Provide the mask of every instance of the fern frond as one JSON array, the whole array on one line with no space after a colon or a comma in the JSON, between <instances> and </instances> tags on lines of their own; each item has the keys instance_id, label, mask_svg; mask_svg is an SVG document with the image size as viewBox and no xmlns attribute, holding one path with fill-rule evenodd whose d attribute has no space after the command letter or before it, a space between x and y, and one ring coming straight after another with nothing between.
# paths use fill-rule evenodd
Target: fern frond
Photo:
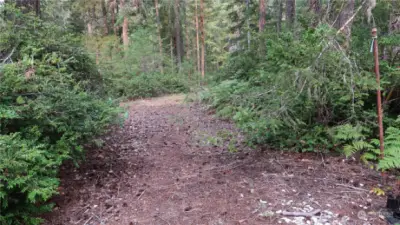
<instances>
[{"instance_id":1,"label":"fern frond","mask_svg":"<svg viewBox=\"0 0 400 225\"><path fill-rule=\"evenodd\" d=\"M351 144L345 145L343 151L346 157L348 157L358 152L363 151L370 151L375 148L373 146L367 142L363 141L355 141Z\"/></svg>"}]
</instances>

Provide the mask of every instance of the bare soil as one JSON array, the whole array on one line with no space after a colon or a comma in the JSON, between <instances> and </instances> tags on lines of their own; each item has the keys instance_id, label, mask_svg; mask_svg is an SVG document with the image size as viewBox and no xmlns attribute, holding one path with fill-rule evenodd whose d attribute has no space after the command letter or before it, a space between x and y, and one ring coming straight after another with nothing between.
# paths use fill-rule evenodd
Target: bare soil
<instances>
[{"instance_id":1,"label":"bare soil","mask_svg":"<svg viewBox=\"0 0 400 225\"><path fill-rule=\"evenodd\" d=\"M124 127L116 127L103 137L104 145L100 148L88 150L86 161L77 168L68 163L62 167L60 195L53 199L56 204L55 211L45 216L46 224L61 225L71 224L88 225L178 225L205 224L210 225L243 224L386 224L381 215L386 199L369 192L373 187L377 187L380 181L380 175L372 170L363 167L359 163L345 160L341 157L328 156L320 154L304 154L255 149L250 149L243 144L244 137L230 122L218 120L200 104L190 103L183 103L184 96L176 95L158 98L136 101L128 103L130 115ZM319 216L309 217L293 217L280 215L282 211L308 212L321 209ZM217 138L223 134L227 137L221 141Z\"/></svg>"}]
</instances>

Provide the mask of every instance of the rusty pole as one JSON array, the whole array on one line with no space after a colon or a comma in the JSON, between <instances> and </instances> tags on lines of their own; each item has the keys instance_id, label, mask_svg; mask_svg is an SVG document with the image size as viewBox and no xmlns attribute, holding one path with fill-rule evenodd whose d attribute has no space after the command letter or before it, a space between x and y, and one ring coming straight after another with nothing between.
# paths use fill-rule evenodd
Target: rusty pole
<instances>
[{"instance_id":1,"label":"rusty pole","mask_svg":"<svg viewBox=\"0 0 400 225\"><path fill-rule=\"evenodd\" d=\"M378 45L377 36L377 29L373 27L372 32L373 44L373 48L374 60L375 68L374 70L376 75L377 89L377 108L378 122L379 130L380 150L380 158L382 159L384 156L384 141L383 120L382 100L381 95L380 80L379 59Z\"/></svg>"}]
</instances>

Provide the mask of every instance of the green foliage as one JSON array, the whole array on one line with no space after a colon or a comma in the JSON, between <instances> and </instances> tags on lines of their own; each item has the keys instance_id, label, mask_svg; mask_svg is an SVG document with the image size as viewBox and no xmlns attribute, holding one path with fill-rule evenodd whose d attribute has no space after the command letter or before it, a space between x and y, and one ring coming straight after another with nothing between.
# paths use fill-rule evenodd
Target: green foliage
<instances>
[{"instance_id":1,"label":"green foliage","mask_svg":"<svg viewBox=\"0 0 400 225\"><path fill-rule=\"evenodd\" d=\"M30 14L24 14L7 4L2 10L1 14L10 16L5 20L1 21L0 32L1 37L0 50L1 61L0 68L0 209L0 224L39 224L41 220L37 218L41 212L52 210L51 204L46 203L57 191L58 183L58 169L63 161L69 159L76 161L84 156L84 145L90 144L93 137L102 133L111 123L116 122L117 116L120 112L113 101L107 101L104 96L102 79L95 65L81 45L78 38L50 22L41 20Z\"/></svg>"},{"instance_id":2,"label":"green foliage","mask_svg":"<svg viewBox=\"0 0 400 225\"><path fill-rule=\"evenodd\" d=\"M160 67L163 63L164 56L160 56L158 49L153 46L157 46L156 38L151 32L152 28L140 28L130 35L131 40L134 40L129 47L128 51L122 52L123 47L119 44L117 39L113 36L89 38L85 40L87 48L97 57L100 71L104 76L105 89L108 94L115 97L137 98L144 97L151 97L169 94L187 92L198 82L198 74L194 74L190 77L185 73L176 73L173 62L170 64L166 63L163 65L164 75L160 71Z\"/></svg>"},{"instance_id":3,"label":"green foliage","mask_svg":"<svg viewBox=\"0 0 400 225\"><path fill-rule=\"evenodd\" d=\"M217 84L209 89L203 96L203 100L209 103L211 107L217 108L217 115L232 118L242 130L246 132L252 144L266 144L285 149L292 149L300 151L326 151L334 147L335 142L330 134L330 127L340 124L344 120L364 122L370 120L364 103L369 99L369 91L374 90L374 80L370 73L365 71L357 71L357 64L351 56L336 50L336 43L331 40L331 30L327 27L323 25L315 29L305 30L297 41L289 32L280 36L272 35L268 36L266 60L246 50L237 52L231 56L222 75L216 78Z\"/></svg>"},{"instance_id":4,"label":"green foliage","mask_svg":"<svg viewBox=\"0 0 400 225\"><path fill-rule=\"evenodd\" d=\"M397 168L396 169L400 168L400 129L397 127L390 127L386 130L385 135L385 147L384 158L381 160L379 162L378 168L384 170L393 169Z\"/></svg>"},{"instance_id":5,"label":"green foliage","mask_svg":"<svg viewBox=\"0 0 400 225\"><path fill-rule=\"evenodd\" d=\"M266 145L282 149L301 151L325 152L331 150L339 150L348 156L361 152L361 159L365 161L378 159L376 140L368 141L371 137L375 137L376 122L376 83L371 70L372 56L370 52L370 30L365 18L357 16L352 31L351 46L346 49L344 38L324 22L317 18L320 24L310 24L310 18L303 16L306 3L298 7L302 13L298 16L297 26L288 32L286 27L277 35L270 26L264 34L255 34L250 26L251 45L248 49L245 32L240 32L239 40L234 44L238 48L230 54L220 74L214 77L211 87L200 95L203 101L208 103L221 117L234 120L239 127L246 133L250 144ZM385 92L387 102L385 106L385 126L390 126L397 113L398 100L392 95L398 90L398 56L393 53L398 46L398 34L380 36L380 44L385 50L387 59L381 61L382 82L381 87ZM237 31L238 27L246 27L247 23L255 24L258 18L246 13L245 4L238 5L233 3L228 5L228 11L232 18L232 32ZM389 2L378 2L374 13L376 22L384 33L388 31ZM249 12L254 10L254 2L251 1ZM272 17L269 22L275 22ZM270 5L271 8L279 5Z\"/></svg>"},{"instance_id":6,"label":"green foliage","mask_svg":"<svg viewBox=\"0 0 400 225\"><path fill-rule=\"evenodd\" d=\"M110 82L106 85L110 95L121 96L131 98L150 97L154 97L167 94L180 93L184 93L189 91L189 86L183 77L183 75L179 75L163 74L156 72L139 75L129 74L120 76L115 74L115 77L109 77Z\"/></svg>"}]
</instances>

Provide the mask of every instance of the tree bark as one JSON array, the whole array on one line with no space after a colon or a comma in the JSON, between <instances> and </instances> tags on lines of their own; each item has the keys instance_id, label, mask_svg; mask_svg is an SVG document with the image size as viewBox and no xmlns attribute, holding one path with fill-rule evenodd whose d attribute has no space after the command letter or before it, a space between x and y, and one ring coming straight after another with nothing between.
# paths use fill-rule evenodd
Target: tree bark
<instances>
[{"instance_id":1,"label":"tree bark","mask_svg":"<svg viewBox=\"0 0 400 225\"><path fill-rule=\"evenodd\" d=\"M105 0L101 0L101 5L103 17L103 21L104 29L103 33L105 36L109 34L109 29L107 19L107 11L106 7Z\"/></svg>"},{"instance_id":2,"label":"tree bark","mask_svg":"<svg viewBox=\"0 0 400 225\"><path fill-rule=\"evenodd\" d=\"M400 4L398 0L392 0L392 10L390 18L389 31L391 34L400 32Z\"/></svg>"},{"instance_id":3,"label":"tree bark","mask_svg":"<svg viewBox=\"0 0 400 225\"><path fill-rule=\"evenodd\" d=\"M125 52L126 50L127 52L129 45L128 28L128 19L125 14L123 18L122 34L122 38ZM123 9L125 5L125 0L120 0L120 8Z\"/></svg>"},{"instance_id":4,"label":"tree bark","mask_svg":"<svg viewBox=\"0 0 400 225\"><path fill-rule=\"evenodd\" d=\"M309 0L308 3L309 8L309 12L311 12L313 13L313 17L311 22L311 26L314 27L316 27L318 25L319 21L320 8L321 8L320 4L320 0Z\"/></svg>"},{"instance_id":5,"label":"tree bark","mask_svg":"<svg viewBox=\"0 0 400 225\"><path fill-rule=\"evenodd\" d=\"M279 34L281 32L282 28L282 24L283 10L283 4L282 0L277 0L278 4L278 8L277 21L277 33Z\"/></svg>"},{"instance_id":6,"label":"tree bark","mask_svg":"<svg viewBox=\"0 0 400 225\"><path fill-rule=\"evenodd\" d=\"M189 33L189 29L187 15L187 0L184 0L184 4L183 8L184 12L183 11L184 19L184 23L183 21L184 29L184 33L185 41L184 48L184 52L188 61L190 60L190 44Z\"/></svg>"},{"instance_id":7,"label":"tree bark","mask_svg":"<svg viewBox=\"0 0 400 225\"><path fill-rule=\"evenodd\" d=\"M21 11L27 13L28 12L34 10L37 16L40 16L40 0L17 0L15 1L16 7L20 8L23 7L25 8Z\"/></svg>"},{"instance_id":8,"label":"tree bark","mask_svg":"<svg viewBox=\"0 0 400 225\"><path fill-rule=\"evenodd\" d=\"M296 1L294 0L287 0L286 3L286 19L287 27L291 29L293 28L294 23L296 15Z\"/></svg>"},{"instance_id":9,"label":"tree bark","mask_svg":"<svg viewBox=\"0 0 400 225\"><path fill-rule=\"evenodd\" d=\"M259 15L259 31L260 33L264 31L265 25L266 10L265 7L265 0L259 0L259 12L260 10Z\"/></svg>"},{"instance_id":10,"label":"tree bark","mask_svg":"<svg viewBox=\"0 0 400 225\"><path fill-rule=\"evenodd\" d=\"M115 13L116 5L117 5L116 0L108 0L111 1L108 3L110 3L111 19L112 26L114 33L114 35L117 35L117 27L115 26L116 20L115 22L116 17Z\"/></svg>"},{"instance_id":11,"label":"tree bark","mask_svg":"<svg viewBox=\"0 0 400 225\"><path fill-rule=\"evenodd\" d=\"M390 16L389 33L390 34L399 34L400 32L400 4L398 0L392 0L392 11ZM394 46L391 51L391 63L394 63L400 56L399 57L400 51L400 46Z\"/></svg>"},{"instance_id":12,"label":"tree bark","mask_svg":"<svg viewBox=\"0 0 400 225\"><path fill-rule=\"evenodd\" d=\"M311 11L318 14L320 11L320 0L309 0L308 3L309 7L309 11Z\"/></svg>"},{"instance_id":13,"label":"tree bark","mask_svg":"<svg viewBox=\"0 0 400 225\"><path fill-rule=\"evenodd\" d=\"M93 34L92 21L91 12L90 14L90 9L88 9L87 12L88 17L86 18L88 18L87 23L87 28L88 36L92 36Z\"/></svg>"},{"instance_id":14,"label":"tree bark","mask_svg":"<svg viewBox=\"0 0 400 225\"><path fill-rule=\"evenodd\" d=\"M195 0L195 14L196 32L196 40L197 58L197 69L199 73L201 71L201 67L200 50L199 35L200 31L199 26L198 6L198 4L197 0Z\"/></svg>"},{"instance_id":15,"label":"tree bark","mask_svg":"<svg viewBox=\"0 0 400 225\"><path fill-rule=\"evenodd\" d=\"M351 35L352 22L353 23L352 19L351 19L354 13L355 0L348 0L339 14L339 15L334 25L335 28L340 29L343 34L345 35L346 39L345 48L349 47Z\"/></svg>"},{"instance_id":16,"label":"tree bark","mask_svg":"<svg viewBox=\"0 0 400 225\"><path fill-rule=\"evenodd\" d=\"M157 23L158 40L159 44L160 60L160 70L162 74L164 73L163 64L163 48L161 34L161 26L159 13L158 4L158 0L155 0L156 17Z\"/></svg>"},{"instance_id":17,"label":"tree bark","mask_svg":"<svg viewBox=\"0 0 400 225\"><path fill-rule=\"evenodd\" d=\"M176 48L178 67L179 71L181 71L182 67L182 45L181 40L182 42L181 35L180 16L179 4L179 0L175 0L174 8L175 20L175 32L176 40L175 38L176 44Z\"/></svg>"},{"instance_id":18,"label":"tree bark","mask_svg":"<svg viewBox=\"0 0 400 225\"><path fill-rule=\"evenodd\" d=\"M250 27L250 19L249 4L249 0L246 0L246 12L247 28L247 35L248 49L250 49L251 40Z\"/></svg>"},{"instance_id":19,"label":"tree bark","mask_svg":"<svg viewBox=\"0 0 400 225\"><path fill-rule=\"evenodd\" d=\"M200 23L201 41L201 74L204 81L205 75L205 36L205 13L204 0L200 0Z\"/></svg>"}]
</instances>

